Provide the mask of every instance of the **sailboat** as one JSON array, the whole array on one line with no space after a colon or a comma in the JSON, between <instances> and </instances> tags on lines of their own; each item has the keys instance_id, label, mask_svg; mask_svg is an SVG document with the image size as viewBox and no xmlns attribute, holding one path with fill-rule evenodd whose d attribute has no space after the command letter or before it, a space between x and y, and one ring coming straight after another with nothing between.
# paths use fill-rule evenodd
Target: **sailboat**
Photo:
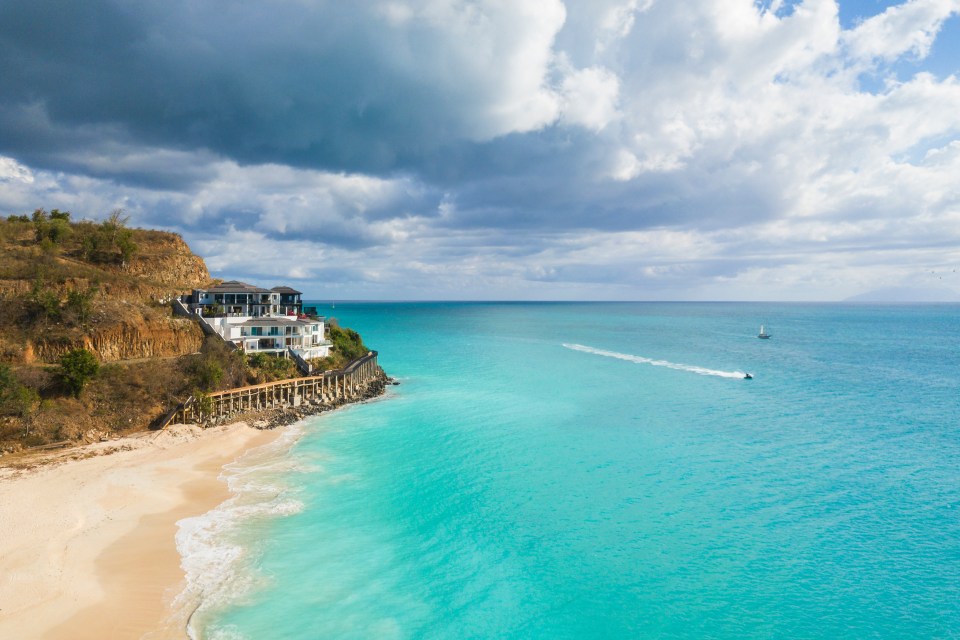
<instances>
[{"instance_id":1,"label":"sailboat","mask_svg":"<svg viewBox=\"0 0 960 640\"><path fill-rule=\"evenodd\" d=\"M759 333L757 337L761 339L769 339L772 335L767 333L766 334L764 325L761 325Z\"/></svg>"}]
</instances>

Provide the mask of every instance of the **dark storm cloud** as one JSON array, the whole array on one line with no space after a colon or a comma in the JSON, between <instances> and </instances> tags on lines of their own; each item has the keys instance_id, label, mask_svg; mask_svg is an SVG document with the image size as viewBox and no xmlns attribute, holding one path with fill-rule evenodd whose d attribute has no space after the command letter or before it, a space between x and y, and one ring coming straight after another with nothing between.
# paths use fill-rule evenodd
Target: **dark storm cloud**
<instances>
[{"instance_id":1,"label":"dark storm cloud","mask_svg":"<svg viewBox=\"0 0 960 640\"><path fill-rule=\"evenodd\" d=\"M0 143L7 152L25 158L35 137L18 136L10 112L39 107L56 126L111 126L140 143L207 148L243 162L274 162L349 171L379 172L412 166L434 153L439 145L470 135L468 116L483 87L432 84L419 75L421 62L443 66L442 41L424 27L390 29L374 20L369 4L272 2L150 2L120 3L101 0L79 3L40 0L35 2L9 2L0 7L0 70L3 76L2 113L7 114ZM77 143L66 139L61 145L71 147Z\"/></svg>"},{"instance_id":2,"label":"dark storm cloud","mask_svg":"<svg viewBox=\"0 0 960 640\"><path fill-rule=\"evenodd\" d=\"M0 207L17 212L55 206L96 218L122 206L138 224L179 230L211 258L211 266L247 273L246 261L288 278L336 277L369 283L374 296L402 290L499 296L510 289L527 295L531 281L577 297L603 283L646 290L736 284L732 296L814 280L803 274L822 268L817 253L834 251L859 279L866 276L854 253L948 247L956 238L956 173L960 163L960 90L955 81L902 73L870 94L859 91L858 76L879 77L907 56L917 65L956 3L908 0L843 31L832 0L783 4L732 0L720 11L712 0L677 3L647 0L369 0L354 3L329 0L90 0L86 2L0 0ZM337 273L316 271L318 259L352 265ZM886 257L872 268L888 274Z\"/></svg>"},{"instance_id":3,"label":"dark storm cloud","mask_svg":"<svg viewBox=\"0 0 960 640\"><path fill-rule=\"evenodd\" d=\"M703 189L698 176L653 174L631 182L610 182L607 178L612 136L598 137L585 128L550 125L533 132L484 137L492 118L483 108L499 106L489 84L513 69L473 69L457 57L456 44L420 20L393 27L367 3L339 3L113 2L64 3L42 0L7 4L0 8L0 150L38 167L90 175L133 187L190 192L212 176L206 158L176 158L176 150L220 154L241 164L269 163L386 176L409 172L423 182L427 191L448 190L457 208L441 223L449 228L628 230L715 220L718 225L770 215L763 198L750 196L755 184ZM411 214L430 216L440 197L411 202L408 197L365 213L365 220ZM209 206L201 222L253 227L260 220L257 206L226 207L220 212ZM332 242L346 246L368 246L374 239L325 223L321 232ZM749 206L724 207L729 200L747 201ZM294 223L285 229L302 232L306 226ZM265 232L282 236L287 230L267 228ZM165 157L149 150L168 149Z\"/></svg>"}]
</instances>

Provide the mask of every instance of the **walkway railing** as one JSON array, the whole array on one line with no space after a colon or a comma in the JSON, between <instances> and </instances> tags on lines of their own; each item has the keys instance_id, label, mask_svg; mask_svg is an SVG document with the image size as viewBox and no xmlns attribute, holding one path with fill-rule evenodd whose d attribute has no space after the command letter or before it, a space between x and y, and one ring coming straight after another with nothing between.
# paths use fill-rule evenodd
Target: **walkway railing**
<instances>
[{"instance_id":1,"label":"walkway railing","mask_svg":"<svg viewBox=\"0 0 960 640\"><path fill-rule=\"evenodd\" d=\"M371 382L385 380L386 376L378 364L378 352L373 351L353 361L342 369L326 371L318 375L288 379L226 390L189 398L170 411L154 428L161 429L172 423L203 423L229 415L247 412L286 407L296 407L306 402L325 403L334 403L361 399Z\"/></svg>"},{"instance_id":2,"label":"walkway railing","mask_svg":"<svg viewBox=\"0 0 960 640\"><path fill-rule=\"evenodd\" d=\"M309 376L313 373L313 365L305 359L292 348L288 347L287 351L295 363L301 374Z\"/></svg>"}]
</instances>

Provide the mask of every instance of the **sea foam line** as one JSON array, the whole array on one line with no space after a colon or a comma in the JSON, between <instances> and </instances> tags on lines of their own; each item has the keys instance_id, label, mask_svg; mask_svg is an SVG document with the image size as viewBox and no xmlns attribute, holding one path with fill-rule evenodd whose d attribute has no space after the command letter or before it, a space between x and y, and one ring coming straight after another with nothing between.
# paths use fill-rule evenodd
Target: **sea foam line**
<instances>
[{"instance_id":1,"label":"sea foam line","mask_svg":"<svg viewBox=\"0 0 960 640\"><path fill-rule=\"evenodd\" d=\"M746 374L741 371L725 371L706 368L693 365L689 365L654 359L628 354L604 350L578 344L563 343L564 347L572 350L623 360L640 364L646 364L694 373L701 375L742 379Z\"/></svg>"},{"instance_id":2,"label":"sea foam line","mask_svg":"<svg viewBox=\"0 0 960 640\"><path fill-rule=\"evenodd\" d=\"M198 637L194 616L199 612L224 605L260 588L264 578L252 574L243 564L250 551L236 539L237 530L250 519L288 516L302 511L303 505L283 479L289 472L305 470L286 455L304 433L302 422L287 426L279 438L273 442L247 452L238 461L225 465L221 478L225 479L232 495L228 500L203 515L183 519L177 522L176 546L181 556L181 566L186 576L186 587L173 601L173 619L184 619L187 635L192 640Z\"/></svg>"}]
</instances>

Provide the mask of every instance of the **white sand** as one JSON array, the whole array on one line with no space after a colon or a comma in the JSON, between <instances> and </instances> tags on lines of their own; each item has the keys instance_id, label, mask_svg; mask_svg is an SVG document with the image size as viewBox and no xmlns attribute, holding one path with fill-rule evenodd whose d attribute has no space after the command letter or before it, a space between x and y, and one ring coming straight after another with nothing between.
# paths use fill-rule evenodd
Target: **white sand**
<instances>
[{"instance_id":1,"label":"white sand","mask_svg":"<svg viewBox=\"0 0 960 640\"><path fill-rule=\"evenodd\" d=\"M239 423L205 430L183 425L114 442L91 445L57 455L61 459L87 455L92 457L49 464L26 472L0 468L0 638L98 639L165 638L186 638L181 621L170 619L170 603L185 585L175 541L177 520L204 513L230 497L225 483L217 478L222 468L247 450L275 439L281 430L262 432Z\"/></svg>"}]
</instances>

